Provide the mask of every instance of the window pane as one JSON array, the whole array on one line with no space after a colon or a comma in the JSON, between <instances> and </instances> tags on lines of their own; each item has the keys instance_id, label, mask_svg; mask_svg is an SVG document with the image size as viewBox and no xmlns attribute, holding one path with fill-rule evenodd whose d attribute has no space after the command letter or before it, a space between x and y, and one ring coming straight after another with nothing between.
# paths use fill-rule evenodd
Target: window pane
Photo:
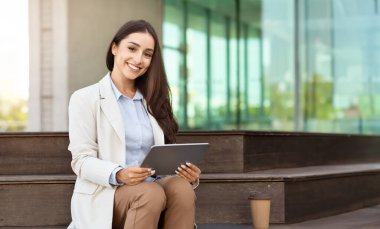
<instances>
[{"instance_id":1,"label":"window pane","mask_svg":"<svg viewBox=\"0 0 380 229\"><path fill-rule=\"evenodd\" d=\"M294 72L294 8L293 1L283 0L267 0L262 2L262 19L261 24L262 28L263 50L264 84L265 98L264 103L266 115L271 119L271 129L276 130L294 130Z\"/></svg>"},{"instance_id":2,"label":"window pane","mask_svg":"<svg viewBox=\"0 0 380 229\"><path fill-rule=\"evenodd\" d=\"M208 124L207 121L207 71L206 67L207 63L206 53L207 49L206 42L206 22L203 10L195 7L190 10L188 21L189 25L186 31L186 35L188 40L187 49L187 64L188 68L187 71L188 77L187 81L188 95L187 105L188 115L188 124L190 128L197 129L204 128L204 126Z\"/></svg>"},{"instance_id":3,"label":"window pane","mask_svg":"<svg viewBox=\"0 0 380 229\"><path fill-rule=\"evenodd\" d=\"M211 115L212 117L210 121L210 129L223 129L227 116L227 63L227 49L226 26L226 19L218 15L213 15L211 23L211 58L210 56L211 64L211 98L209 98L211 101Z\"/></svg>"},{"instance_id":4,"label":"window pane","mask_svg":"<svg viewBox=\"0 0 380 229\"><path fill-rule=\"evenodd\" d=\"M380 47L379 43L380 33L380 18L376 2L371 0L358 1L354 0L314 1L309 0L305 6L305 19L307 26L305 31L306 37L305 41L307 53L307 78L304 82L306 95L305 100L305 130L310 131L356 133L380 133L379 111L379 103L374 102L380 98Z\"/></svg>"}]
</instances>

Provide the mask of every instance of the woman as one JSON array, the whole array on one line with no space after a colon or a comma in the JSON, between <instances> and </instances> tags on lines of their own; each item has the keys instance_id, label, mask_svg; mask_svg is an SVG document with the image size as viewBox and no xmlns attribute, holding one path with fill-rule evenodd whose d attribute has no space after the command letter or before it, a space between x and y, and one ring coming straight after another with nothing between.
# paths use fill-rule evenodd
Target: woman
<instances>
[{"instance_id":1,"label":"woman","mask_svg":"<svg viewBox=\"0 0 380 229\"><path fill-rule=\"evenodd\" d=\"M143 168L139 166L153 144L174 143L178 127L171 108L169 88L164 69L160 47L156 33L151 25L147 21L140 20L126 22L115 35L111 42L107 53L106 64L110 72L96 84L87 87L74 92L70 99L69 110L69 136L70 140L69 149L72 154L72 167L77 177L71 204L72 222L68 228L88 229L98 229L116 228L153 229L157 228L160 219L164 229L179 229L194 228L195 214L195 195L193 190L198 184L201 171L196 165L190 164L179 166L175 172L177 176L170 176L159 179L153 177L155 171L150 168Z\"/></svg>"}]
</instances>

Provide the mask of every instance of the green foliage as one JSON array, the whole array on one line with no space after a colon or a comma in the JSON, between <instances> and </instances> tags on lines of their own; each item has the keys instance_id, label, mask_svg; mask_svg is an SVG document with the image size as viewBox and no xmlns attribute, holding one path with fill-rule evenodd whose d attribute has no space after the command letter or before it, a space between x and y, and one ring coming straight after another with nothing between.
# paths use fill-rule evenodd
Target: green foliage
<instances>
[{"instance_id":1,"label":"green foliage","mask_svg":"<svg viewBox=\"0 0 380 229\"><path fill-rule=\"evenodd\" d=\"M270 115L275 119L286 121L293 121L294 111L294 95L292 90L280 90L279 88L279 84L271 84L270 89L271 106Z\"/></svg>"},{"instance_id":2,"label":"green foliage","mask_svg":"<svg viewBox=\"0 0 380 229\"><path fill-rule=\"evenodd\" d=\"M308 118L312 118L324 120L330 120L334 118L334 113L335 113L333 105L333 83L328 81L323 80L323 78L320 74L316 73L310 80L304 83L305 93L304 97L306 102L305 111L305 116Z\"/></svg>"},{"instance_id":3,"label":"green foliage","mask_svg":"<svg viewBox=\"0 0 380 229\"><path fill-rule=\"evenodd\" d=\"M27 121L27 101L25 100L8 101L0 100L0 131L22 131L26 129Z\"/></svg>"}]
</instances>

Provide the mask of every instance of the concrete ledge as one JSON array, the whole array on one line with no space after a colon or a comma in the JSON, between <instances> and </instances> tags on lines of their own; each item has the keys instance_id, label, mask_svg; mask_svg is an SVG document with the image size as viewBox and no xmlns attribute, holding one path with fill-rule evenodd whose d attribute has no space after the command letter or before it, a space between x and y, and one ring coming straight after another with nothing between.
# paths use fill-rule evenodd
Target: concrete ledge
<instances>
[{"instance_id":1,"label":"concrete ledge","mask_svg":"<svg viewBox=\"0 0 380 229\"><path fill-rule=\"evenodd\" d=\"M10 227L4 227L0 226L0 229L65 229L69 226L67 225L65 226L46 226L30 227L21 227L23 226L19 227L20 226L12 227L14 226Z\"/></svg>"},{"instance_id":2,"label":"concrete ledge","mask_svg":"<svg viewBox=\"0 0 380 229\"><path fill-rule=\"evenodd\" d=\"M31 184L63 184L67 183L71 184L75 183L76 175L21 175L0 175L0 185L9 184L26 184L24 183Z\"/></svg>"},{"instance_id":3,"label":"concrete ledge","mask_svg":"<svg viewBox=\"0 0 380 229\"><path fill-rule=\"evenodd\" d=\"M271 182L276 181L304 181L309 180L333 178L351 176L359 176L363 175L376 174L380 173L380 162L375 163L361 163L341 165L332 165L310 166L294 168L288 168L264 170L257 171L246 173L218 173L202 174L201 177L202 181L209 182L218 182L222 180L230 182L255 181L267 181Z\"/></svg>"},{"instance_id":4,"label":"concrete ledge","mask_svg":"<svg viewBox=\"0 0 380 229\"><path fill-rule=\"evenodd\" d=\"M333 166L317 166L257 171L249 173L233 173L201 174L201 185L196 189L197 199L197 222L201 224L211 223L249 224L251 220L248 196L255 192L264 192L272 195L271 223L293 223L345 212L380 203L380 186L372 185L380 182L380 163L357 164ZM0 194L2 201L0 208L0 226L46 226L67 225L70 221L70 202L76 175L0 175Z\"/></svg>"},{"instance_id":5,"label":"concrete ledge","mask_svg":"<svg viewBox=\"0 0 380 229\"><path fill-rule=\"evenodd\" d=\"M1 182L0 187L1 204L0 205L0 226L6 227L17 226L34 226L38 227L47 226L68 225L71 220L70 213L70 205L71 197L74 186L74 182L68 183L70 182L53 181L43 182L39 181L34 183L29 183L25 181L11 183L8 178L5 183Z\"/></svg>"},{"instance_id":6,"label":"concrete ledge","mask_svg":"<svg viewBox=\"0 0 380 229\"><path fill-rule=\"evenodd\" d=\"M267 192L273 195L271 223L293 223L340 213L380 203L380 186L375 184L380 183L380 137L360 135L271 132L235 131L213 131L195 132L189 131L179 133L178 142L211 142L211 148L200 165L202 169L201 184L196 190L198 198L197 207L197 223L216 223L249 224L251 219L247 196L253 192ZM0 133L0 227L22 226L51 227L66 225L70 222L70 204L75 178L70 166L71 154L67 149L68 143L68 134L63 133Z\"/></svg>"},{"instance_id":7,"label":"concrete ledge","mask_svg":"<svg viewBox=\"0 0 380 229\"><path fill-rule=\"evenodd\" d=\"M14 175L37 174L73 174L70 164L71 160L71 154L67 149L69 142L67 133L0 133L0 175Z\"/></svg>"},{"instance_id":8,"label":"concrete ledge","mask_svg":"<svg viewBox=\"0 0 380 229\"><path fill-rule=\"evenodd\" d=\"M341 213L369 206L380 204L380 186L372 184L380 183L380 163L364 163L359 164L332 166L316 166L297 168L267 170L241 174L202 174L201 184L197 190L198 201L197 210L199 223L222 223L249 224L251 220L249 203L247 197L254 192L264 192L272 195L272 209L270 223L294 223Z\"/></svg>"},{"instance_id":9,"label":"concrete ledge","mask_svg":"<svg viewBox=\"0 0 380 229\"><path fill-rule=\"evenodd\" d=\"M380 162L380 136L353 135L347 134L328 134L281 132L230 131L183 131L178 134L178 143L199 142L210 142L210 148L200 165L204 173L243 173L262 170L310 166ZM73 174L70 166L71 154L67 149L69 141L67 132L56 132L54 133L0 133L0 174L4 175L43 174Z\"/></svg>"}]
</instances>

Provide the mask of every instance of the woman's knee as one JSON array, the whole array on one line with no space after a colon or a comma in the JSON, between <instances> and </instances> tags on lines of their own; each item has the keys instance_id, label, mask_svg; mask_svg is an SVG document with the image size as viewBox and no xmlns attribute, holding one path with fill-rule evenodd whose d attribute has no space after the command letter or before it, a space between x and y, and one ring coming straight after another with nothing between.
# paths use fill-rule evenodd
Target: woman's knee
<instances>
[{"instance_id":1,"label":"woman's knee","mask_svg":"<svg viewBox=\"0 0 380 229\"><path fill-rule=\"evenodd\" d=\"M161 211L165 208L166 202L166 196L164 191L162 187L159 185L153 182L146 182L142 183L143 187L142 191L139 194L139 202L142 204L146 204L149 206Z\"/></svg>"},{"instance_id":2,"label":"woman's knee","mask_svg":"<svg viewBox=\"0 0 380 229\"><path fill-rule=\"evenodd\" d=\"M194 191L192 187L189 182L182 178L181 177L173 176L174 177L170 177L164 188L167 198L173 200L178 203L182 205L188 205L189 207L193 207L196 200L196 196Z\"/></svg>"},{"instance_id":3,"label":"woman's knee","mask_svg":"<svg viewBox=\"0 0 380 229\"><path fill-rule=\"evenodd\" d=\"M120 199L116 202L122 202L127 201L123 204L129 205L128 209L129 208L137 208L146 207L151 211L161 211L165 208L166 202L166 196L163 188L159 185L153 182L143 182L133 186L125 186L118 188L118 189L115 195L115 199Z\"/></svg>"}]
</instances>

